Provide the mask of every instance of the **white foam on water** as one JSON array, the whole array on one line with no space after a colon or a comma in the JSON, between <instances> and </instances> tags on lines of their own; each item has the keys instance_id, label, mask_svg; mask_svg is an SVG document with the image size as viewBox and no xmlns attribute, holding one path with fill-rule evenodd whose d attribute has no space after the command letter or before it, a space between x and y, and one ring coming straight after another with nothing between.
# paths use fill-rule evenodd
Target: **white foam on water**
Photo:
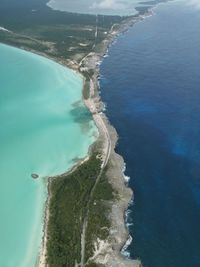
<instances>
[{"instance_id":1,"label":"white foam on water","mask_svg":"<svg viewBox=\"0 0 200 267\"><path fill-rule=\"evenodd\" d=\"M126 175L125 176L126 167L126 163L124 163L124 165L122 169L124 180L126 185L127 184L128 184L131 178L132 177L130 177Z\"/></svg>"},{"instance_id":2,"label":"white foam on water","mask_svg":"<svg viewBox=\"0 0 200 267\"><path fill-rule=\"evenodd\" d=\"M0 31L11 32L11 31L5 28L0 26Z\"/></svg>"},{"instance_id":3,"label":"white foam on water","mask_svg":"<svg viewBox=\"0 0 200 267\"><path fill-rule=\"evenodd\" d=\"M124 246L121 251L122 255L123 255L128 258L130 257L130 252L127 251L127 249L130 245L132 243L133 239L130 234Z\"/></svg>"}]
</instances>

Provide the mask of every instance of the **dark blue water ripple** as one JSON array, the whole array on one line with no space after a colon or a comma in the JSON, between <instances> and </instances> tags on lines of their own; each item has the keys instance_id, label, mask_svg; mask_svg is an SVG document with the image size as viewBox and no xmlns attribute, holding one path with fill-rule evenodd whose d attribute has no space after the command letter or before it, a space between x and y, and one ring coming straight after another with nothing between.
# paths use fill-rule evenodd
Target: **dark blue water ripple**
<instances>
[{"instance_id":1,"label":"dark blue water ripple","mask_svg":"<svg viewBox=\"0 0 200 267\"><path fill-rule=\"evenodd\" d=\"M141 258L145 267L200 267L200 261L200 26L200 10L188 6L182 1L163 5L156 10L156 15L136 25L127 33L120 37L116 44L109 50L109 57L105 59L101 67L102 80L101 78L102 98L107 104L107 114L111 122L116 128L120 137L117 150L124 158L127 165L126 174L131 177L130 185L134 190L135 196L130 215L134 224L129 228L134 240L128 249L132 258Z\"/></svg>"}]
</instances>

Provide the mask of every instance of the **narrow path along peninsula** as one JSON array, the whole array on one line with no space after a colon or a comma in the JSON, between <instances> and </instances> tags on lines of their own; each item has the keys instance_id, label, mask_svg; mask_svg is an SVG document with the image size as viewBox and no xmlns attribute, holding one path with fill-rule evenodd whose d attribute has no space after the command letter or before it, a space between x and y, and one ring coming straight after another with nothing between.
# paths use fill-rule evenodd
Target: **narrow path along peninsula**
<instances>
[{"instance_id":1,"label":"narrow path along peninsula","mask_svg":"<svg viewBox=\"0 0 200 267\"><path fill-rule=\"evenodd\" d=\"M103 11L106 15L70 13L51 9L47 0L21 0L20 2L12 1L4 1L0 6L0 43L0 53L5 61L0 67L4 75L0 74L2 108L1 129L1 175L6 181L2 186L1 203L8 203L2 220L0 229L4 229L0 246L3 255L0 259L0 266L21 267L94 267L141 267L141 260L130 260L122 255L121 251L128 238L128 233L124 218L125 212L133 196L132 190L126 186L124 176L124 163L122 158L114 152L118 137L116 131L110 124L104 112L104 105L101 100L99 88L99 66L113 41L123 32L138 21L142 20L151 13L151 8L161 1L131 2L112 1L114 12L108 13L112 7L109 1L103 4ZM10 79L7 63L11 65L16 76ZM102 3L97 3L96 10L102 9ZM91 10L95 5L91 4L85 8ZM10 251L16 252L11 259ZM14 221L17 229L13 225Z\"/></svg>"}]
</instances>

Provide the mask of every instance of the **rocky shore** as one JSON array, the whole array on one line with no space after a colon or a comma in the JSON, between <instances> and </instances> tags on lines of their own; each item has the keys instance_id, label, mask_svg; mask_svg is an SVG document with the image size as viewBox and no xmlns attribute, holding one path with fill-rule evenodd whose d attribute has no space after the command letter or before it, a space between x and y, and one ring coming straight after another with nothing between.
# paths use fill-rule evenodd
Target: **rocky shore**
<instances>
[{"instance_id":1,"label":"rocky shore","mask_svg":"<svg viewBox=\"0 0 200 267\"><path fill-rule=\"evenodd\" d=\"M101 143L103 143L104 147L103 151L106 151L107 143L106 139L107 139L106 135L102 129L102 125L100 125L98 119L97 121L96 112L94 114L94 109L99 111L103 122L107 130L109 137L111 141L111 147L109 155L108 164L107 177L109 177L109 181L112 185L114 191L118 192L118 197L111 205L111 214L110 212L111 227L109 236L107 240L97 240L95 245L96 249L92 260L98 264L102 264L106 267L140 267L142 263L138 260L130 260L124 257L121 253L121 249L125 244L128 238L128 232L127 228L125 224L125 213L130 202L133 196L132 190L126 186L124 176L124 162L122 157L115 152L115 148L117 144L118 136L116 131L110 124L104 113L101 113L101 108L104 106L99 96L99 90L98 79L99 69L97 66L95 69L95 73L92 78L93 79L92 83L96 85L90 87L92 91L93 97L91 95L90 101L85 101L87 106L93 114L94 119L99 130ZM96 55L90 55L93 57L87 59L87 64L91 67L96 62L100 62L96 60L100 58Z\"/></svg>"},{"instance_id":2,"label":"rocky shore","mask_svg":"<svg viewBox=\"0 0 200 267\"><path fill-rule=\"evenodd\" d=\"M118 192L118 197L111 205L111 211L110 215L111 225L109 236L107 240L96 240L95 246L96 250L91 260L98 264L102 264L106 267L142 267L140 260L131 260L125 257L120 253L128 238L128 230L125 223L125 213L131 200L133 197L133 193L131 189L127 187L124 177L124 166L125 164L122 157L115 152L118 136L115 129L110 124L108 119L103 112L104 104L101 100L99 93L100 92L99 79L100 72L99 67L110 46L114 41L118 35L126 31L137 22L144 19L144 18L152 13L148 10L147 14L135 17L129 17L120 25L113 25L110 32L107 37L103 42L98 52L92 52L83 58L79 64L74 60L61 60L57 57L52 59L63 65L73 69L84 77L84 73L92 71L94 75L90 75L90 90L88 99L83 98L85 104L92 114L99 132L98 142L100 142L102 147L102 156L103 158L107 157L106 162L108 165L107 175L114 190ZM48 197L46 204L43 243L37 265L37 267L47 267L46 262L47 229L49 212L48 208L50 200L50 191ZM109 142L111 142L109 152L108 151ZM79 167L82 161L79 161L78 165ZM39 53L44 56L47 55ZM75 166L70 172L74 170Z\"/></svg>"}]
</instances>

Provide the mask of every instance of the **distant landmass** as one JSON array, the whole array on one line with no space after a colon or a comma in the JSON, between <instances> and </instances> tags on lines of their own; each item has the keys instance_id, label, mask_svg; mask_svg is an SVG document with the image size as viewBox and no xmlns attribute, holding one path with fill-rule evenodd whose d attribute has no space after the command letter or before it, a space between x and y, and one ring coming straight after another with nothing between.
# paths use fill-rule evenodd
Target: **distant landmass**
<instances>
[{"instance_id":1,"label":"distant landmass","mask_svg":"<svg viewBox=\"0 0 200 267\"><path fill-rule=\"evenodd\" d=\"M136 0L90 0L86 1L42 0L2 0L0 6L0 122L0 173L2 182L0 190L0 210L1 214L0 229L0 266L19 267L143 267L200 267L199 246L199 213L199 169L199 143L199 68L200 42L198 32L198 26L200 21L199 2L195 0L188 1Z\"/></svg>"}]
</instances>

